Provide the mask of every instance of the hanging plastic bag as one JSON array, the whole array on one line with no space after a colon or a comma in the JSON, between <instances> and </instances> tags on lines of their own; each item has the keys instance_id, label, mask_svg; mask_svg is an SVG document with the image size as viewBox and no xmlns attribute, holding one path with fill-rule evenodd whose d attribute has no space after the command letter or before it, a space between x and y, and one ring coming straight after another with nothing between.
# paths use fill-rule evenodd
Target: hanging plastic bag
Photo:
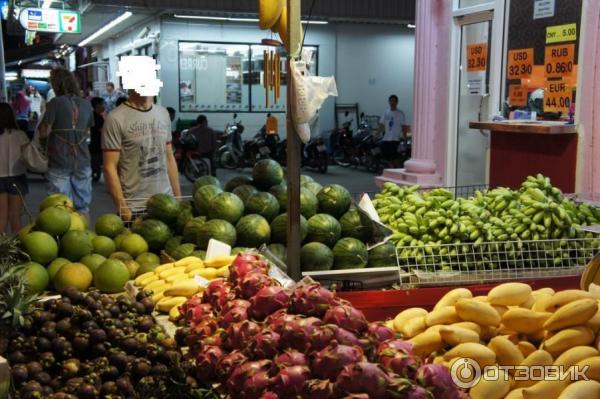
<instances>
[{"instance_id":1,"label":"hanging plastic bag","mask_svg":"<svg viewBox=\"0 0 600 399\"><path fill-rule=\"evenodd\" d=\"M338 96L335 77L327 77L309 76L306 66L306 62L302 61L291 62L292 103L291 108L293 121L297 132L303 143L307 143L310 139L310 130L309 123L316 115L325 100L330 96Z\"/></svg>"}]
</instances>

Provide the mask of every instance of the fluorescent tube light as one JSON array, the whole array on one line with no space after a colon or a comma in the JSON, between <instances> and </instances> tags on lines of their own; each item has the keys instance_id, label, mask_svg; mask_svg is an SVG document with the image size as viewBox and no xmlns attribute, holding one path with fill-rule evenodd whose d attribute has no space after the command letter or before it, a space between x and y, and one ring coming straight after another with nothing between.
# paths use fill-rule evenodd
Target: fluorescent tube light
<instances>
[{"instance_id":1,"label":"fluorescent tube light","mask_svg":"<svg viewBox=\"0 0 600 399\"><path fill-rule=\"evenodd\" d=\"M7 81L15 81L19 78L16 76L6 76L5 79Z\"/></svg>"},{"instance_id":2,"label":"fluorescent tube light","mask_svg":"<svg viewBox=\"0 0 600 399\"><path fill-rule=\"evenodd\" d=\"M13 71L9 71L5 73L5 77L7 78L10 77L17 77L18 75L18 73Z\"/></svg>"},{"instance_id":3,"label":"fluorescent tube light","mask_svg":"<svg viewBox=\"0 0 600 399\"><path fill-rule=\"evenodd\" d=\"M408 24L407 27L411 29L415 29L416 27L416 25L414 24Z\"/></svg>"},{"instance_id":4,"label":"fluorescent tube light","mask_svg":"<svg viewBox=\"0 0 600 399\"><path fill-rule=\"evenodd\" d=\"M118 17L92 34L78 44L79 47L83 47L97 38L108 31L132 16L132 12L126 11Z\"/></svg>"},{"instance_id":5,"label":"fluorescent tube light","mask_svg":"<svg viewBox=\"0 0 600 399\"><path fill-rule=\"evenodd\" d=\"M22 76L27 78L42 79L48 79L50 75L50 70L46 69L24 69L20 72Z\"/></svg>"},{"instance_id":6,"label":"fluorescent tube light","mask_svg":"<svg viewBox=\"0 0 600 399\"><path fill-rule=\"evenodd\" d=\"M52 2L53 4L55 0L44 0L43 5L42 3L42 8L45 9L51 8Z\"/></svg>"},{"instance_id":7,"label":"fluorescent tube light","mask_svg":"<svg viewBox=\"0 0 600 399\"><path fill-rule=\"evenodd\" d=\"M301 22L304 24L311 24L320 25L324 25L328 24L328 21L320 20L309 20L311 21L302 20Z\"/></svg>"},{"instance_id":8,"label":"fluorescent tube light","mask_svg":"<svg viewBox=\"0 0 600 399\"><path fill-rule=\"evenodd\" d=\"M248 18L228 17L206 16L174 14L174 18L187 19L191 19L206 20L215 21L238 22L259 22L259 19L255 18ZM319 24L323 25L328 24L328 21L316 20L307 21L303 20L302 23L305 24Z\"/></svg>"}]
</instances>

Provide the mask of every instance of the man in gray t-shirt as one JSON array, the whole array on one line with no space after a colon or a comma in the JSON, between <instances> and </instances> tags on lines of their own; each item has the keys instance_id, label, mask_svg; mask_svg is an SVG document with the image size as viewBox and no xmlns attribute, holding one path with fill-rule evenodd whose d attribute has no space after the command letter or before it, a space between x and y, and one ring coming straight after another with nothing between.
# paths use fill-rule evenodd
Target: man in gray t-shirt
<instances>
[{"instance_id":1,"label":"man in gray t-shirt","mask_svg":"<svg viewBox=\"0 0 600 399\"><path fill-rule=\"evenodd\" d=\"M163 193L181 196L177 168L171 146L171 125L168 112L164 107L153 104L150 97L139 96L135 91L130 90L129 99L110 113L105 122L102 133L102 147L104 155L104 171L112 197L123 218L128 221L131 217L131 212L145 206L146 200L154 194Z\"/></svg>"}]
</instances>

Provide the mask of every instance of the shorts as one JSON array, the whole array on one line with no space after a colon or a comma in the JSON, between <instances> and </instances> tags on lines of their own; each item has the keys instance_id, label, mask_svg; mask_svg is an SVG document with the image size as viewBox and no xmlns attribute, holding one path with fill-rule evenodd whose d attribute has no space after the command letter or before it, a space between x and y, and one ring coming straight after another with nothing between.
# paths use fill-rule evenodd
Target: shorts
<instances>
[{"instance_id":1,"label":"shorts","mask_svg":"<svg viewBox=\"0 0 600 399\"><path fill-rule=\"evenodd\" d=\"M28 187L27 178L25 174L22 175L5 177L0 177L0 194L4 194L7 193L13 195L18 195L20 194L25 195L29 193Z\"/></svg>"},{"instance_id":2,"label":"shorts","mask_svg":"<svg viewBox=\"0 0 600 399\"><path fill-rule=\"evenodd\" d=\"M392 160L396 158L397 158L398 154L397 150L400 142L398 141L382 141L381 144L382 156L387 160Z\"/></svg>"}]
</instances>

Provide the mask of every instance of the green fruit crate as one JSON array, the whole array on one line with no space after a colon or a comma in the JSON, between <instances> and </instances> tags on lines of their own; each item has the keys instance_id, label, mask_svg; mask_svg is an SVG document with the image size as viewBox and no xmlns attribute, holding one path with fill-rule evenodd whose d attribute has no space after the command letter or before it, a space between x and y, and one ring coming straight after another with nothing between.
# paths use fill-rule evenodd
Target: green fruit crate
<instances>
[{"instance_id":1,"label":"green fruit crate","mask_svg":"<svg viewBox=\"0 0 600 399\"><path fill-rule=\"evenodd\" d=\"M600 238L576 238L572 239L505 241L414 246L397 247L397 255L400 269L408 274L401 274L401 286L414 287L477 284L498 281L536 279L536 278L574 276L580 275L587 264L600 250Z\"/></svg>"}]
</instances>

